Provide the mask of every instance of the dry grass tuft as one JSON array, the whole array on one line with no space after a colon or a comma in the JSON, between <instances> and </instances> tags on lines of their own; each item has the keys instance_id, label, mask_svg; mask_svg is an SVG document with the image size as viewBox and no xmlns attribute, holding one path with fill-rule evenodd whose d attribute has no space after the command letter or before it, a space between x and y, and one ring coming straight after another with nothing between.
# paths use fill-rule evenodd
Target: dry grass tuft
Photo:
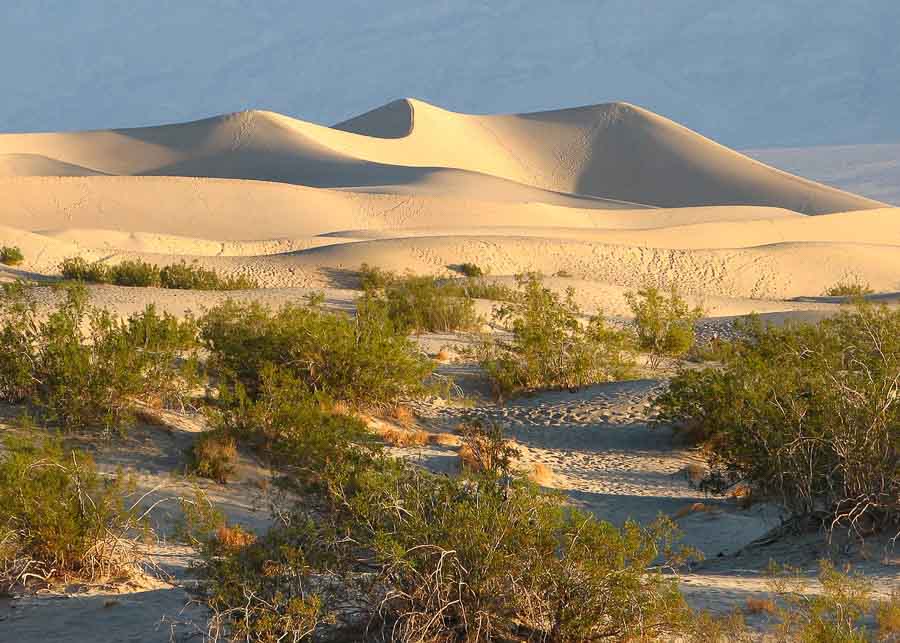
<instances>
[{"instance_id":1,"label":"dry grass tuft","mask_svg":"<svg viewBox=\"0 0 900 643\"><path fill-rule=\"evenodd\" d=\"M399 447L405 447L424 446L428 444L430 440L430 433L420 430L407 430L391 427L376 428L376 433L384 442L390 446Z\"/></svg>"},{"instance_id":2,"label":"dry grass tuft","mask_svg":"<svg viewBox=\"0 0 900 643\"><path fill-rule=\"evenodd\" d=\"M759 598L749 597L746 601L744 609L745 612L751 614L775 614L777 610L775 603L771 598Z\"/></svg>"},{"instance_id":3,"label":"dry grass tuft","mask_svg":"<svg viewBox=\"0 0 900 643\"><path fill-rule=\"evenodd\" d=\"M406 406L397 404L393 406L389 411L389 417L404 427L409 427L415 424L415 416L412 410Z\"/></svg>"},{"instance_id":4,"label":"dry grass tuft","mask_svg":"<svg viewBox=\"0 0 900 643\"><path fill-rule=\"evenodd\" d=\"M227 553L233 553L238 551L249 545L253 544L256 540L256 536L252 533L245 530L238 525L230 526L224 524L219 526L216 532L216 540L218 545Z\"/></svg>"},{"instance_id":5,"label":"dry grass tuft","mask_svg":"<svg viewBox=\"0 0 900 643\"><path fill-rule=\"evenodd\" d=\"M462 439L455 435L446 433L428 433L429 443L434 445L454 448L462 446Z\"/></svg>"},{"instance_id":6,"label":"dry grass tuft","mask_svg":"<svg viewBox=\"0 0 900 643\"><path fill-rule=\"evenodd\" d=\"M349 417L355 415L352 408L346 401L340 400L335 402L331 405L330 412L335 415L345 416Z\"/></svg>"},{"instance_id":7,"label":"dry grass tuft","mask_svg":"<svg viewBox=\"0 0 900 643\"><path fill-rule=\"evenodd\" d=\"M698 485L706 476L708 472L706 467L698 463L691 463L682 469L682 473L691 485Z\"/></svg>"},{"instance_id":8,"label":"dry grass tuft","mask_svg":"<svg viewBox=\"0 0 900 643\"><path fill-rule=\"evenodd\" d=\"M234 471L238 456L237 446L234 438L220 431L209 431L198 436L192 448L192 469L198 476L209 478L221 484L225 484Z\"/></svg>"},{"instance_id":9,"label":"dry grass tuft","mask_svg":"<svg viewBox=\"0 0 900 643\"><path fill-rule=\"evenodd\" d=\"M900 640L900 590L896 590L892 595L891 598L880 605L876 612L876 618L878 626L878 631L882 639L887 641L892 640Z\"/></svg>"},{"instance_id":10,"label":"dry grass tuft","mask_svg":"<svg viewBox=\"0 0 900 643\"><path fill-rule=\"evenodd\" d=\"M554 475L552 469L546 464L538 462L533 467L528 477L535 483L542 486L550 486L554 480Z\"/></svg>"}]
</instances>

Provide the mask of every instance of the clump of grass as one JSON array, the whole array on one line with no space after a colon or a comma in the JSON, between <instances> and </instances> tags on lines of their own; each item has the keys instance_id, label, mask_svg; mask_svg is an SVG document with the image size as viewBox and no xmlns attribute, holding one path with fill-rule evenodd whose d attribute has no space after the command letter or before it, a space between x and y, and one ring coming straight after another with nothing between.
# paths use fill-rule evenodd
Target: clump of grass
<instances>
[{"instance_id":1,"label":"clump of grass","mask_svg":"<svg viewBox=\"0 0 900 643\"><path fill-rule=\"evenodd\" d=\"M509 328L512 340L498 339L492 336L485 337L475 353L491 381L498 397L505 397L520 391L544 388L577 388L589 384L627 377L631 373L634 361L632 343L627 334L607 326L601 316L591 317L585 324L581 320L581 313L571 288L563 298L543 285L540 274L530 273L516 277L519 289L515 301L494 310L494 321Z\"/></svg>"},{"instance_id":2,"label":"clump of grass","mask_svg":"<svg viewBox=\"0 0 900 643\"><path fill-rule=\"evenodd\" d=\"M24 262L24 256L20 248L16 246L2 246L0 249L0 263L10 266L17 266Z\"/></svg>"},{"instance_id":3,"label":"clump of grass","mask_svg":"<svg viewBox=\"0 0 900 643\"><path fill-rule=\"evenodd\" d=\"M221 484L225 484L233 473L238 456L235 439L223 431L209 431L198 435L191 450L191 471L199 476L212 479Z\"/></svg>"},{"instance_id":4,"label":"clump of grass","mask_svg":"<svg viewBox=\"0 0 900 643\"><path fill-rule=\"evenodd\" d=\"M33 436L32 440L6 436L0 460L0 584L7 590L18 585L49 584L74 579L93 581L131 573L139 561L138 547L133 538L147 529L136 509L125 505L124 498L131 490L120 477L101 477L89 456L76 450L66 450L58 439Z\"/></svg>"}]
</instances>

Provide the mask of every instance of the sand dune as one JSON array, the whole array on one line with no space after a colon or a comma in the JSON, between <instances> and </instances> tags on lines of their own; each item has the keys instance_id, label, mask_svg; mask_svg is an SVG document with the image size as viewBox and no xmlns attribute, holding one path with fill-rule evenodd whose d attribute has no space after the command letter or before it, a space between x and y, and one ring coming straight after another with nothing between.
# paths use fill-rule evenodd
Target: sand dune
<instances>
[{"instance_id":1,"label":"sand dune","mask_svg":"<svg viewBox=\"0 0 900 643\"><path fill-rule=\"evenodd\" d=\"M402 271L452 274L447 267L465 261L478 263L498 279L528 269L571 275L588 305L602 309L605 296L621 311L621 293L648 280L676 283L693 296L746 302L720 308L747 312L764 301L818 296L838 279L859 279L885 294L900 290L900 210L778 171L725 148L658 115L623 102L533 114L484 116L453 113L416 100L399 100L329 128L269 112L249 111L175 125L77 133L0 135L0 242L20 244L27 258L22 267L5 274L54 275L62 258L76 254L112 263L133 255L160 263L192 258L228 273L250 274L268 288L329 287L343 284L340 276L366 262Z\"/></svg>"},{"instance_id":2,"label":"sand dune","mask_svg":"<svg viewBox=\"0 0 900 643\"><path fill-rule=\"evenodd\" d=\"M479 173L543 189L667 207L732 204L776 206L810 214L876 207L878 203L783 173L723 147L664 118L632 105L620 103L523 115L479 116L453 113L415 100L396 101L334 128L323 127L269 112L249 111L184 124L103 132L8 135L0 137L0 153L38 154L111 174L146 174L266 180L318 187L407 186L422 182L442 168Z\"/></svg>"}]
</instances>

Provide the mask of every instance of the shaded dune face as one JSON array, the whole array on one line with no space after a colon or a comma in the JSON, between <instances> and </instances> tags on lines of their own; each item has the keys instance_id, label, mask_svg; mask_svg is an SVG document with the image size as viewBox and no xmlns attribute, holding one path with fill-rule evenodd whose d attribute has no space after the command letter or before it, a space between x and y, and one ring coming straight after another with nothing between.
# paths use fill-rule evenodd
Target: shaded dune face
<instances>
[{"instance_id":1,"label":"shaded dune face","mask_svg":"<svg viewBox=\"0 0 900 643\"><path fill-rule=\"evenodd\" d=\"M87 173L202 177L257 180L325 188L395 188L409 191L447 170L469 177L468 192L483 186L487 197L497 190L498 180L520 185L523 201L544 200L527 188L660 207L715 205L754 205L786 208L809 215L878 207L882 204L783 173L723 147L656 114L622 102L532 114L483 116L452 113L419 101L399 100L329 128L268 112L250 111L182 124L101 132L0 136L0 155L31 155L57 167L35 168L34 175L83 175ZM0 163L2 176L27 174L21 162L12 165Z\"/></svg>"},{"instance_id":2,"label":"shaded dune face","mask_svg":"<svg viewBox=\"0 0 900 643\"><path fill-rule=\"evenodd\" d=\"M267 111L246 111L176 125L86 132L0 135L0 243L21 245L27 260L20 270L37 275L55 275L62 257L78 255L105 262L140 256L159 263L193 257L227 272L250 272L263 287L332 286L335 276L364 264L450 275L449 265L476 262L497 279L529 268L569 276L592 302L621 301L621 291L649 280L680 283L691 295L746 301L720 310L750 311L764 298L817 297L838 279L860 279L882 293L900 292L900 219L898 211L876 201L787 174L728 149L659 115L623 102L528 114L480 115L454 113L414 99L403 98L328 128ZM0 267L0 280L20 274Z\"/></svg>"}]
</instances>

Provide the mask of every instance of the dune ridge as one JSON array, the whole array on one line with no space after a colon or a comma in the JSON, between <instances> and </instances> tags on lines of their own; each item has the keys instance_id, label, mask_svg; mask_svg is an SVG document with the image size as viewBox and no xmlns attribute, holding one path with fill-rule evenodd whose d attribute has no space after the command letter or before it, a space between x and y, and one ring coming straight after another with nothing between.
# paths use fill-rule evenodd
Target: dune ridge
<instances>
[{"instance_id":1,"label":"dune ridge","mask_svg":"<svg viewBox=\"0 0 900 643\"><path fill-rule=\"evenodd\" d=\"M480 264L498 280L525 269L570 275L590 302L601 305L598 296L651 280L676 283L693 295L746 301L730 310L753 310L755 301L817 296L839 279L861 279L883 294L900 291L900 209L782 172L724 147L661 116L625 102L525 114L479 115L456 113L413 99L400 99L328 128L271 112L252 110L173 125L87 132L0 135L0 241L21 245L27 261L19 271L3 267L0 277L55 274L62 257L78 254L104 262L139 256L158 263L194 259L227 272L250 273L264 288L333 287L336 277L366 263L398 269L452 275L451 265L466 261Z\"/></svg>"}]
</instances>

